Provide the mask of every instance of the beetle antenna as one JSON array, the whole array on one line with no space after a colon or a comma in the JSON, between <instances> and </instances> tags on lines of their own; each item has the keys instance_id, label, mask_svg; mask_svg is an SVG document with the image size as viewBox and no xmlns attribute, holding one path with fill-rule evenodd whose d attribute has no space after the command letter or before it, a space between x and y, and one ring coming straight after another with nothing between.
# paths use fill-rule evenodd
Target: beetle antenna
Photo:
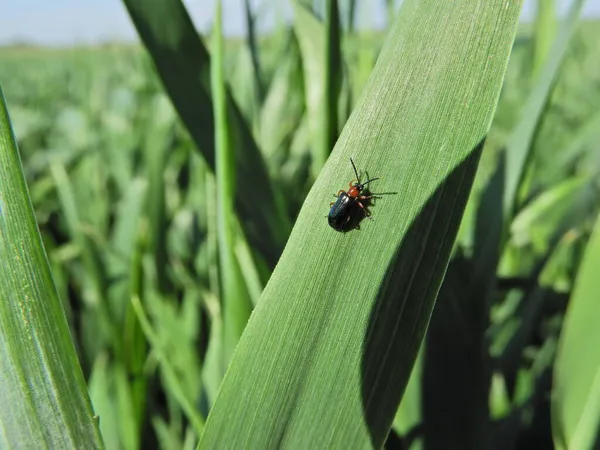
<instances>
[{"instance_id":1,"label":"beetle antenna","mask_svg":"<svg viewBox=\"0 0 600 450\"><path fill-rule=\"evenodd\" d=\"M350 160L354 170L358 183L358 184L362 184L360 182L360 178L357 171L356 167L351 157Z\"/></svg>"},{"instance_id":2,"label":"beetle antenna","mask_svg":"<svg viewBox=\"0 0 600 450\"><path fill-rule=\"evenodd\" d=\"M366 186L369 182L374 181L380 179L378 178L374 178L372 179L371 179L362 184L364 186Z\"/></svg>"}]
</instances>

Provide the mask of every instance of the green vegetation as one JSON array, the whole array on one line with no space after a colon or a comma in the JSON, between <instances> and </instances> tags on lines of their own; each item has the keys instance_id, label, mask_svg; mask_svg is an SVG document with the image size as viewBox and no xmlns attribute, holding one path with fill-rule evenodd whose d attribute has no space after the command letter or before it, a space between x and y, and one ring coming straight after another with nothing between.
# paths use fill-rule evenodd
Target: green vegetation
<instances>
[{"instance_id":1,"label":"green vegetation","mask_svg":"<svg viewBox=\"0 0 600 450\"><path fill-rule=\"evenodd\" d=\"M218 19L210 36L198 37L181 1L123 0L145 45L66 49L6 48L0 50L0 83L7 103L0 102L0 382L0 448L32 441L37 448L75 447L121 449L258 448L511 448L555 445L557 449L591 449L600 442L600 279L600 185L600 84L599 21L578 21L583 1L575 0L567 16L557 20L555 2L543 2L535 22L516 28L520 2L462 0L447 2L406 0L387 32L366 34L348 26L349 10L361 11L364 2L321 1L315 13L305 1L294 5L295 21L261 37L255 28L264 12L245 4L249 38L223 42ZM349 158L378 179L369 189L380 196L369 204L374 221L355 219L359 226L344 234L330 228L325 217L333 195L354 177Z\"/></svg>"}]
</instances>

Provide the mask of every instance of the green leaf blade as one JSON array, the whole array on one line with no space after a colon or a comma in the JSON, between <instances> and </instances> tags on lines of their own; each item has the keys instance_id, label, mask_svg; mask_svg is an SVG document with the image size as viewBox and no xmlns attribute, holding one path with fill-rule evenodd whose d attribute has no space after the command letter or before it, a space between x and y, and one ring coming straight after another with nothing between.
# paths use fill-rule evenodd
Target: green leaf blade
<instances>
[{"instance_id":1,"label":"green leaf blade","mask_svg":"<svg viewBox=\"0 0 600 450\"><path fill-rule=\"evenodd\" d=\"M217 208L219 258L219 269L221 280L221 291L224 319L224 343L225 361L228 361L244 329L252 309L250 298L235 254L235 243L236 237L234 231L236 220L234 213L235 188L235 155L230 139L230 125L227 114L227 106L224 67L225 50L222 29L222 5L221 0L217 0L215 31L213 50L213 62L211 68L211 81L215 121L216 151Z\"/></svg>"},{"instance_id":2,"label":"green leaf blade","mask_svg":"<svg viewBox=\"0 0 600 450\"><path fill-rule=\"evenodd\" d=\"M215 165L214 111L210 94L210 59L207 49L195 30L191 19L181 0L161 0L148 3L143 0L123 0L138 32L152 58L166 91L204 159L214 171ZM232 145L236 146L236 210L250 242L261 254L270 267L275 266L290 230L289 220L280 209L277 202L278 193L272 187L265 163L249 129L232 97L227 93L227 106L232 118ZM248 202L246 186L252 186L255 197L260 198L261 202Z\"/></svg>"},{"instance_id":3,"label":"green leaf blade","mask_svg":"<svg viewBox=\"0 0 600 450\"><path fill-rule=\"evenodd\" d=\"M480 1L422 2L407 0L404 4L362 97L303 206L287 246L246 328L206 425L200 448L237 447L328 447L355 448L380 447L388 433L423 336L441 282L476 169L481 148L491 122L515 32L521 2ZM370 187L374 193L388 192L373 207L374 222L363 221L360 229L341 234L328 227L325 217L332 195L354 178L348 157L379 180Z\"/></svg>"},{"instance_id":4,"label":"green leaf blade","mask_svg":"<svg viewBox=\"0 0 600 450\"><path fill-rule=\"evenodd\" d=\"M579 21L579 16L585 0L574 0L570 7L569 12L552 45L549 57L541 71L539 80L523 108L522 118L513 131L507 144L507 154L506 187L504 199L505 218L509 221L518 210L521 203L520 195L526 172L532 156L532 146L544 111L567 50L570 39Z\"/></svg>"},{"instance_id":5,"label":"green leaf blade","mask_svg":"<svg viewBox=\"0 0 600 450\"><path fill-rule=\"evenodd\" d=\"M0 410L0 447L15 448L28 443L38 448L104 448L97 424L93 418L92 408L63 309L52 278L48 261L36 223L3 95L0 90L0 262L0 367L0 396L3 406Z\"/></svg>"},{"instance_id":6,"label":"green leaf blade","mask_svg":"<svg viewBox=\"0 0 600 450\"><path fill-rule=\"evenodd\" d=\"M559 449L591 449L595 447L600 428L600 354L597 349L600 338L600 328L597 321L600 316L600 290L598 280L598 267L600 267L600 216L596 221L596 225L587 247L568 308L561 334L557 356L554 367L554 381L552 397L552 426L555 446Z\"/></svg>"},{"instance_id":7,"label":"green leaf blade","mask_svg":"<svg viewBox=\"0 0 600 450\"><path fill-rule=\"evenodd\" d=\"M326 96L323 103L324 136L322 145L321 156L322 161L318 161L320 169L326 161L331 150L334 146L339 134L338 129L338 107L342 84L343 62L341 45L342 37L338 4L338 0L328 0L325 28L326 32L325 49L325 71L323 83L325 87Z\"/></svg>"}]
</instances>

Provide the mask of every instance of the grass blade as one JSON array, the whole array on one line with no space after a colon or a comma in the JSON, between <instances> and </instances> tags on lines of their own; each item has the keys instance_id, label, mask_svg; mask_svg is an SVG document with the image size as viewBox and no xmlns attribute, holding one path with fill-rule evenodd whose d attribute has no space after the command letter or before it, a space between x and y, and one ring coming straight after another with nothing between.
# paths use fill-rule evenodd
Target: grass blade
<instances>
[{"instance_id":1,"label":"grass blade","mask_svg":"<svg viewBox=\"0 0 600 450\"><path fill-rule=\"evenodd\" d=\"M565 317L565 322L561 333L558 352L554 367L554 382L552 396L552 426L555 445L557 449L588 449L597 448L600 425L600 354L597 349L600 338L600 329L597 324L600 313L598 271L600 264L600 216L599 216L579 271L573 293Z\"/></svg>"},{"instance_id":2,"label":"grass blade","mask_svg":"<svg viewBox=\"0 0 600 450\"><path fill-rule=\"evenodd\" d=\"M509 222L517 211L521 202L520 195L528 164L532 155L532 145L553 86L559 71L562 62L567 51L570 39L576 27L581 10L585 0L573 0L569 12L556 37L550 51L550 56L542 69L538 82L523 109L522 118L514 130L507 144L507 164L504 202L505 218Z\"/></svg>"},{"instance_id":3,"label":"grass blade","mask_svg":"<svg viewBox=\"0 0 600 450\"><path fill-rule=\"evenodd\" d=\"M511 239L516 246L522 246L535 241L541 241L543 246L556 229L558 224L563 217L570 217L574 196L585 183L589 183L588 177L572 177L558 183L545 191L535 198L515 216L510 228L511 234Z\"/></svg>"},{"instance_id":4,"label":"grass blade","mask_svg":"<svg viewBox=\"0 0 600 450\"><path fill-rule=\"evenodd\" d=\"M224 328L224 349L225 363L228 361L245 327L252 310L252 306L249 296L235 253L235 245L236 237L234 232L235 218L233 209L235 194L235 155L229 138L230 133L227 109L224 68L224 40L222 32L222 5L221 0L217 0L215 24L214 28L213 59L211 77L215 122L216 149L217 209L219 257L221 281L221 295L223 308Z\"/></svg>"},{"instance_id":5,"label":"grass blade","mask_svg":"<svg viewBox=\"0 0 600 450\"><path fill-rule=\"evenodd\" d=\"M338 115L339 101L342 83L342 67L343 63L341 45L341 33L340 16L338 4L338 0L327 0L326 25L325 58L324 62L325 70L323 83L324 83L326 96L323 104L324 110L323 115L325 135L323 138L322 156L323 160L319 167L319 170L325 162L336 142L339 134L338 127Z\"/></svg>"},{"instance_id":6,"label":"grass blade","mask_svg":"<svg viewBox=\"0 0 600 450\"><path fill-rule=\"evenodd\" d=\"M181 0L156 0L149 3L143 0L124 0L132 20L152 58L165 89L198 148L211 168L215 168L215 147L213 107L210 96L210 59L206 48L198 36L190 18ZM277 262L289 233L291 226L288 219L280 210L264 162L248 127L231 97L227 94L228 109L232 115L236 163L237 189L235 195L237 211L252 247L257 249L271 267ZM248 202L246 186L252 186L253 197L261 201Z\"/></svg>"},{"instance_id":7,"label":"grass blade","mask_svg":"<svg viewBox=\"0 0 600 450\"><path fill-rule=\"evenodd\" d=\"M259 48L256 36L256 17L252 15L252 10L250 0L245 0L244 3L246 24L247 28L247 44L250 52L254 78L255 100L257 106L256 111L258 112L263 101L264 97L264 89L262 81L262 73L259 55Z\"/></svg>"},{"instance_id":8,"label":"grass blade","mask_svg":"<svg viewBox=\"0 0 600 450\"><path fill-rule=\"evenodd\" d=\"M148 185L148 192L146 198L146 213L149 224L149 240L148 245L154 259L154 268L158 290L164 295L173 290L167 275L166 264L169 258L165 236L168 228L168 222L166 209L164 173L171 147L173 122L165 97L157 96L152 103L150 127L146 134L144 141L144 157L146 162Z\"/></svg>"},{"instance_id":9,"label":"grass blade","mask_svg":"<svg viewBox=\"0 0 600 450\"><path fill-rule=\"evenodd\" d=\"M262 151L270 165L276 162L281 165L280 159L283 151L291 140L299 127L304 111L304 103L302 66L300 54L296 40L291 31L285 37L286 41L285 52L286 58L277 68L270 83L261 112L260 122L261 126L260 135L260 142ZM280 126L273 126L279 122Z\"/></svg>"},{"instance_id":10,"label":"grass blade","mask_svg":"<svg viewBox=\"0 0 600 450\"><path fill-rule=\"evenodd\" d=\"M352 33L355 31L356 11L356 6L357 0L349 0L345 2L347 4L346 9L346 22L348 33Z\"/></svg>"},{"instance_id":11,"label":"grass blade","mask_svg":"<svg viewBox=\"0 0 600 450\"><path fill-rule=\"evenodd\" d=\"M334 145L338 135L338 100L341 87L341 34L339 20L339 11L337 7L337 1L327 0L327 20L326 24L321 23L311 10L298 2L293 2L295 19L294 28L301 52L304 74L306 108L312 137L312 175L316 178L326 161Z\"/></svg>"},{"instance_id":12,"label":"grass blade","mask_svg":"<svg viewBox=\"0 0 600 450\"><path fill-rule=\"evenodd\" d=\"M571 169L582 156L587 147L599 141L600 137L600 111L598 111L590 117L586 121L577 132L571 142L564 150L560 158L560 162L557 166L557 168L566 168Z\"/></svg>"},{"instance_id":13,"label":"grass blade","mask_svg":"<svg viewBox=\"0 0 600 450\"><path fill-rule=\"evenodd\" d=\"M535 30L533 46L532 71L532 82L536 81L544 64L547 59L555 32L556 24L556 4L555 0L537 0L537 12L535 22Z\"/></svg>"},{"instance_id":14,"label":"grass blade","mask_svg":"<svg viewBox=\"0 0 600 450\"><path fill-rule=\"evenodd\" d=\"M92 407L70 333L64 311L53 282L48 261L38 229L22 169L21 162L2 92L0 89L0 262L0 367L0 396L3 406L0 410L0 447L15 448L22 446L34 446L38 448L103 448L97 422L93 418Z\"/></svg>"},{"instance_id":15,"label":"grass blade","mask_svg":"<svg viewBox=\"0 0 600 450\"><path fill-rule=\"evenodd\" d=\"M139 297L134 295L131 299L131 303L146 338L160 363L164 376L168 381L171 387L170 393L175 396L178 403L197 433L201 435L204 424L204 420L198 412L188 395L188 394L179 381L177 374L168 358L168 356L165 352L159 338L156 334L144 310Z\"/></svg>"},{"instance_id":16,"label":"grass blade","mask_svg":"<svg viewBox=\"0 0 600 450\"><path fill-rule=\"evenodd\" d=\"M284 252L241 338L205 428L199 448L244 447L260 448L299 447L364 448L381 447L389 431L423 337L446 267L478 162L480 149L491 123L515 33L520 7L520 2L459 0L454 2L426 2L406 0L364 92L324 168L307 197ZM373 176L381 177L372 191L398 193L378 199L373 222L363 223L360 230L337 234L324 219L332 195L353 177L349 156Z\"/></svg>"},{"instance_id":17,"label":"grass blade","mask_svg":"<svg viewBox=\"0 0 600 450\"><path fill-rule=\"evenodd\" d=\"M54 179L59 198L69 233L72 239L80 249L83 264L86 268L87 279L85 280L89 285L86 301L93 306L100 322L109 332L105 334L105 338L112 347L116 355L121 355L122 349L122 344L118 336L116 320L108 302L107 292L108 282L102 256L93 240L85 233L78 206L83 203L76 200L76 192L65 168L60 162L54 160L50 165L50 170ZM101 339L99 335L97 339Z\"/></svg>"}]
</instances>

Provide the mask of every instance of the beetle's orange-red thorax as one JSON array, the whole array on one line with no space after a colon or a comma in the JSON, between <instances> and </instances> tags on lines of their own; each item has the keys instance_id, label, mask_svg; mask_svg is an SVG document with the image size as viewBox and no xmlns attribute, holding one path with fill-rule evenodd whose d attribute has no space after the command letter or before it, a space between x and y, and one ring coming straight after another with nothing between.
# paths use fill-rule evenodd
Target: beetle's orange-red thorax
<instances>
[{"instance_id":1,"label":"beetle's orange-red thorax","mask_svg":"<svg viewBox=\"0 0 600 450\"><path fill-rule=\"evenodd\" d=\"M360 191L358 187L357 186L353 186L347 191L348 196L353 197L351 198L356 198L360 195Z\"/></svg>"}]
</instances>

